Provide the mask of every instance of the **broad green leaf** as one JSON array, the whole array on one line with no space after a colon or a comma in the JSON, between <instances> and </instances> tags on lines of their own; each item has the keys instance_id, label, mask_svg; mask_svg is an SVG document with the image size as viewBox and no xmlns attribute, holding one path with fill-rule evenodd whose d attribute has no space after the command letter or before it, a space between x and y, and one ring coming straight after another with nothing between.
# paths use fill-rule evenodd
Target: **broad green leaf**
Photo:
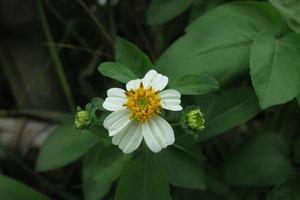
<instances>
[{"instance_id":1,"label":"broad green leaf","mask_svg":"<svg viewBox=\"0 0 300 200\"><path fill-rule=\"evenodd\" d=\"M36 167L37 171L46 171L56 169L61 167L79 158L84 154L94 145L99 142L99 138L90 132L88 131L83 131L75 129L74 124L62 126L54 130L46 139L38 156Z\"/></svg>"},{"instance_id":2,"label":"broad green leaf","mask_svg":"<svg viewBox=\"0 0 300 200\"><path fill-rule=\"evenodd\" d=\"M266 200L299 200L300 198L300 177L298 176L295 177L290 179L274 187L268 194Z\"/></svg>"},{"instance_id":3,"label":"broad green leaf","mask_svg":"<svg viewBox=\"0 0 300 200\"><path fill-rule=\"evenodd\" d=\"M189 13L189 22L191 22L195 20L199 17L206 13L207 12L226 2L226 0L215 0L211 1L201 0L194 0Z\"/></svg>"},{"instance_id":4,"label":"broad green leaf","mask_svg":"<svg viewBox=\"0 0 300 200\"><path fill-rule=\"evenodd\" d=\"M147 12L147 20L148 24L153 25L162 24L172 19L180 14L186 10L191 5L192 1L193 0L152 0L149 8Z\"/></svg>"},{"instance_id":5,"label":"broad green leaf","mask_svg":"<svg viewBox=\"0 0 300 200\"><path fill-rule=\"evenodd\" d=\"M169 192L169 188L167 180L165 176L159 167L153 153L148 150L145 150L132 159L123 172L120 179L117 190L115 200L131 200L135 199L142 200L171 200Z\"/></svg>"},{"instance_id":6,"label":"broad green leaf","mask_svg":"<svg viewBox=\"0 0 300 200\"><path fill-rule=\"evenodd\" d=\"M269 1L275 8L279 10L282 15L286 18L288 24L294 31L299 33L300 31L300 1L296 0L269 0Z\"/></svg>"},{"instance_id":7,"label":"broad green leaf","mask_svg":"<svg viewBox=\"0 0 300 200\"><path fill-rule=\"evenodd\" d=\"M300 60L299 53L300 55L300 35L294 34L290 34L281 39L275 38L271 32L264 32L258 36L252 45L250 57L250 71L252 82L257 94L259 101L259 103L262 108L266 108L277 104L281 104L291 100L297 96L300 92L300 70L299 66Z\"/></svg>"},{"instance_id":8,"label":"broad green leaf","mask_svg":"<svg viewBox=\"0 0 300 200\"><path fill-rule=\"evenodd\" d=\"M118 37L116 41L116 54L115 59L117 63L121 63L122 64L128 68L138 77L143 77L146 72L150 69L154 67L151 61L146 54L141 51L138 47L126 40L119 37Z\"/></svg>"},{"instance_id":9,"label":"broad green leaf","mask_svg":"<svg viewBox=\"0 0 300 200\"><path fill-rule=\"evenodd\" d=\"M15 180L5 176L1 175L0 178L0 199L3 200L22 200L20 199L28 200L49 200L49 198L33 189Z\"/></svg>"},{"instance_id":10,"label":"broad green leaf","mask_svg":"<svg viewBox=\"0 0 300 200\"><path fill-rule=\"evenodd\" d=\"M106 62L99 65L98 70L101 74L105 76L121 82L123 83L127 83L129 81L133 79L137 79L137 77L128 67L123 65L119 63L110 62Z\"/></svg>"},{"instance_id":11,"label":"broad green leaf","mask_svg":"<svg viewBox=\"0 0 300 200\"><path fill-rule=\"evenodd\" d=\"M163 54L156 63L161 72L166 74L172 79L178 79L184 75L191 74L207 74L215 78L221 84L231 81L239 75L247 72L249 63L249 52L250 46L256 36L263 30L272 30L275 34L281 26L282 21L279 15L276 11L270 4L263 2L236 2L221 6L211 11L194 21L186 30L186 34L173 43Z\"/></svg>"},{"instance_id":12,"label":"broad green leaf","mask_svg":"<svg viewBox=\"0 0 300 200\"><path fill-rule=\"evenodd\" d=\"M90 150L86 155L84 160L83 171L83 178L84 192L85 200L97 200L103 198L110 188L113 181L115 181L120 175L124 165L130 158L131 156L122 153L117 147L112 145L107 145L99 144L94 147L90 149Z\"/></svg>"},{"instance_id":13,"label":"broad green leaf","mask_svg":"<svg viewBox=\"0 0 300 200\"><path fill-rule=\"evenodd\" d=\"M223 168L224 176L227 183L235 185L247 185L264 186L273 185L278 183L286 179L291 174L292 170L291 166L287 157L288 151L287 146L279 135L272 134L267 133L265 134L259 134L255 137L251 139L248 143L243 145L240 149L232 154L225 162Z\"/></svg>"},{"instance_id":14,"label":"broad green leaf","mask_svg":"<svg viewBox=\"0 0 300 200\"><path fill-rule=\"evenodd\" d=\"M186 95L200 95L208 93L217 90L219 87L218 82L212 77L208 75L200 74L198 75L186 75L177 80L172 83L170 83L171 88L177 89L181 94Z\"/></svg>"},{"instance_id":15,"label":"broad green leaf","mask_svg":"<svg viewBox=\"0 0 300 200\"><path fill-rule=\"evenodd\" d=\"M199 97L197 99L194 103L200 106L201 110L204 112L204 116L206 121L205 128L203 132L199 133L198 137L195 141L189 134L185 134L177 138L176 142L184 146L193 144L196 142L200 142L216 136L237 126L247 121L255 116L260 110L256 96L253 90L249 88L241 87L241 88L230 90L225 90L214 94L210 94Z\"/></svg>"},{"instance_id":16,"label":"broad green leaf","mask_svg":"<svg viewBox=\"0 0 300 200\"><path fill-rule=\"evenodd\" d=\"M158 164L166 175L168 179L169 183L170 183L176 186L181 187L193 189L200 189L204 190L206 187L206 179L202 163L198 160L192 155L185 150L180 148L174 147L170 147L157 154L157 158Z\"/></svg>"}]
</instances>

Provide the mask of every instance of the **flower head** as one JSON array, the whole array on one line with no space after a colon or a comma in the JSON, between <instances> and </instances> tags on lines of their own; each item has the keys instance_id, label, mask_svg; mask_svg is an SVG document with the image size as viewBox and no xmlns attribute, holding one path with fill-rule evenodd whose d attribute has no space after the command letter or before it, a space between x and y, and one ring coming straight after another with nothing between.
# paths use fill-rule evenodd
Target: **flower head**
<instances>
[{"instance_id":1,"label":"flower head","mask_svg":"<svg viewBox=\"0 0 300 200\"><path fill-rule=\"evenodd\" d=\"M90 113L88 111L84 110L83 110L79 107L77 107L77 112L75 116L75 126L76 128L81 129L85 128L89 126L91 121L90 118Z\"/></svg>"},{"instance_id":2,"label":"flower head","mask_svg":"<svg viewBox=\"0 0 300 200\"><path fill-rule=\"evenodd\" d=\"M129 153L137 149L144 138L147 145L153 152L158 152L163 148L174 143L175 139L173 130L170 124L164 119L160 115L162 109L178 111L182 110L180 97L181 97L180 93L174 89L169 89L162 91L168 84L168 77L165 76L158 73L154 70L149 70L144 78L129 81L126 85L126 91L119 88L112 88L107 91L107 97L103 103L103 107L108 110L113 112L105 119L103 124L106 129L108 129L109 135L113 137L112 140L113 144L118 145L121 150L125 153Z\"/></svg>"},{"instance_id":3,"label":"flower head","mask_svg":"<svg viewBox=\"0 0 300 200\"><path fill-rule=\"evenodd\" d=\"M194 109L196 110L192 110L187 113L187 124L190 129L198 131L202 131L205 127L204 124L205 122L204 115L201 111L200 109Z\"/></svg>"},{"instance_id":4,"label":"flower head","mask_svg":"<svg viewBox=\"0 0 300 200\"><path fill-rule=\"evenodd\" d=\"M205 129L205 119L204 114L198 106L189 106L185 108L185 110L182 115L181 124L182 128L188 133L189 133L195 137L196 139L199 135L197 134L201 132Z\"/></svg>"}]
</instances>

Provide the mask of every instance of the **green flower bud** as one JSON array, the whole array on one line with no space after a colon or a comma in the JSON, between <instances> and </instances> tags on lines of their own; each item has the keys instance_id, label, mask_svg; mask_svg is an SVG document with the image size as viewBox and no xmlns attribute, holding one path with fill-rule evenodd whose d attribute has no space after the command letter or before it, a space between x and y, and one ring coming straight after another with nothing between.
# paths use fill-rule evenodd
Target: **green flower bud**
<instances>
[{"instance_id":1,"label":"green flower bud","mask_svg":"<svg viewBox=\"0 0 300 200\"><path fill-rule=\"evenodd\" d=\"M185 131L186 132L190 134L194 137L196 138L200 135L197 134L201 132L204 130L205 126L205 121L204 114L199 107L195 106L189 106L185 108L185 110L182 115L181 122L181 126Z\"/></svg>"},{"instance_id":2,"label":"green flower bud","mask_svg":"<svg viewBox=\"0 0 300 200\"><path fill-rule=\"evenodd\" d=\"M190 111L186 114L187 120L186 120L188 127L192 130L201 131L205 128L204 124L205 124L204 114L202 113L200 109L195 109Z\"/></svg>"},{"instance_id":3,"label":"green flower bud","mask_svg":"<svg viewBox=\"0 0 300 200\"><path fill-rule=\"evenodd\" d=\"M80 129L87 128L90 124L91 123L90 118L90 113L88 111L82 110L79 108L76 114L75 119L75 124L76 128Z\"/></svg>"}]
</instances>

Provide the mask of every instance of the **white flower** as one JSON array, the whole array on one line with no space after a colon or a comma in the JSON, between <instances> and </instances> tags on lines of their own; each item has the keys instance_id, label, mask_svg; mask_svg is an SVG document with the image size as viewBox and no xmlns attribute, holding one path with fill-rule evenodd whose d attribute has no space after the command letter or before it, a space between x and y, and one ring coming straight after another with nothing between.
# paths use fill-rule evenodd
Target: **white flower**
<instances>
[{"instance_id":1,"label":"white flower","mask_svg":"<svg viewBox=\"0 0 300 200\"><path fill-rule=\"evenodd\" d=\"M119 146L120 149L125 153L129 153L137 149L141 143L143 138L150 149L154 152L158 152L162 149L175 142L174 132L170 124L160 116L161 109L165 109L173 111L178 111L182 110L180 97L181 97L180 93L174 89L169 89L162 91L168 84L168 77L165 76L158 73L154 70L149 70L143 79L130 80L126 85L126 91L119 88L112 88L107 91L107 97L103 103L103 107L108 110L113 112L105 119L103 125L107 130L108 128L109 136L112 136L112 143Z\"/></svg>"}]
</instances>

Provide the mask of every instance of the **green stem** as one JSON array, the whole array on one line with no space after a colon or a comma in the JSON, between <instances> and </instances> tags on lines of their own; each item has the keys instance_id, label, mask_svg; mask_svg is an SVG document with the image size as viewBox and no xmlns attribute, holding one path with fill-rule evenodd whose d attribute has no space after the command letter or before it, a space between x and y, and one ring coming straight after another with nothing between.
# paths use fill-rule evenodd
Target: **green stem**
<instances>
[{"instance_id":1,"label":"green stem","mask_svg":"<svg viewBox=\"0 0 300 200\"><path fill-rule=\"evenodd\" d=\"M104 28L100 21L97 18L89 9L85 3L81 0L77 0L77 1L83 8L87 13L96 25L99 30L99 31L101 34L108 42L112 48L113 50L114 48L114 41L113 39L107 32Z\"/></svg>"},{"instance_id":2,"label":"green stem","mask_svg":"<svg viewBox=\"0 0 300 200\"><path fill-rule=\"evenodd\" d=\"M55 47L56 46L49 46L49 48L50 54L53 60L55 69L58 75L59 79L64 91L70 110L74 112L75 110L75 106L71 92L68 82L65 75L62 63L60 59L57 51ZM41 21L43 29L44 29L45 36L48 43L51 44L55 43L50 30L49 27L47 20L41 0L37 0L37 6Z\"/></svg>"}]
</instances>

